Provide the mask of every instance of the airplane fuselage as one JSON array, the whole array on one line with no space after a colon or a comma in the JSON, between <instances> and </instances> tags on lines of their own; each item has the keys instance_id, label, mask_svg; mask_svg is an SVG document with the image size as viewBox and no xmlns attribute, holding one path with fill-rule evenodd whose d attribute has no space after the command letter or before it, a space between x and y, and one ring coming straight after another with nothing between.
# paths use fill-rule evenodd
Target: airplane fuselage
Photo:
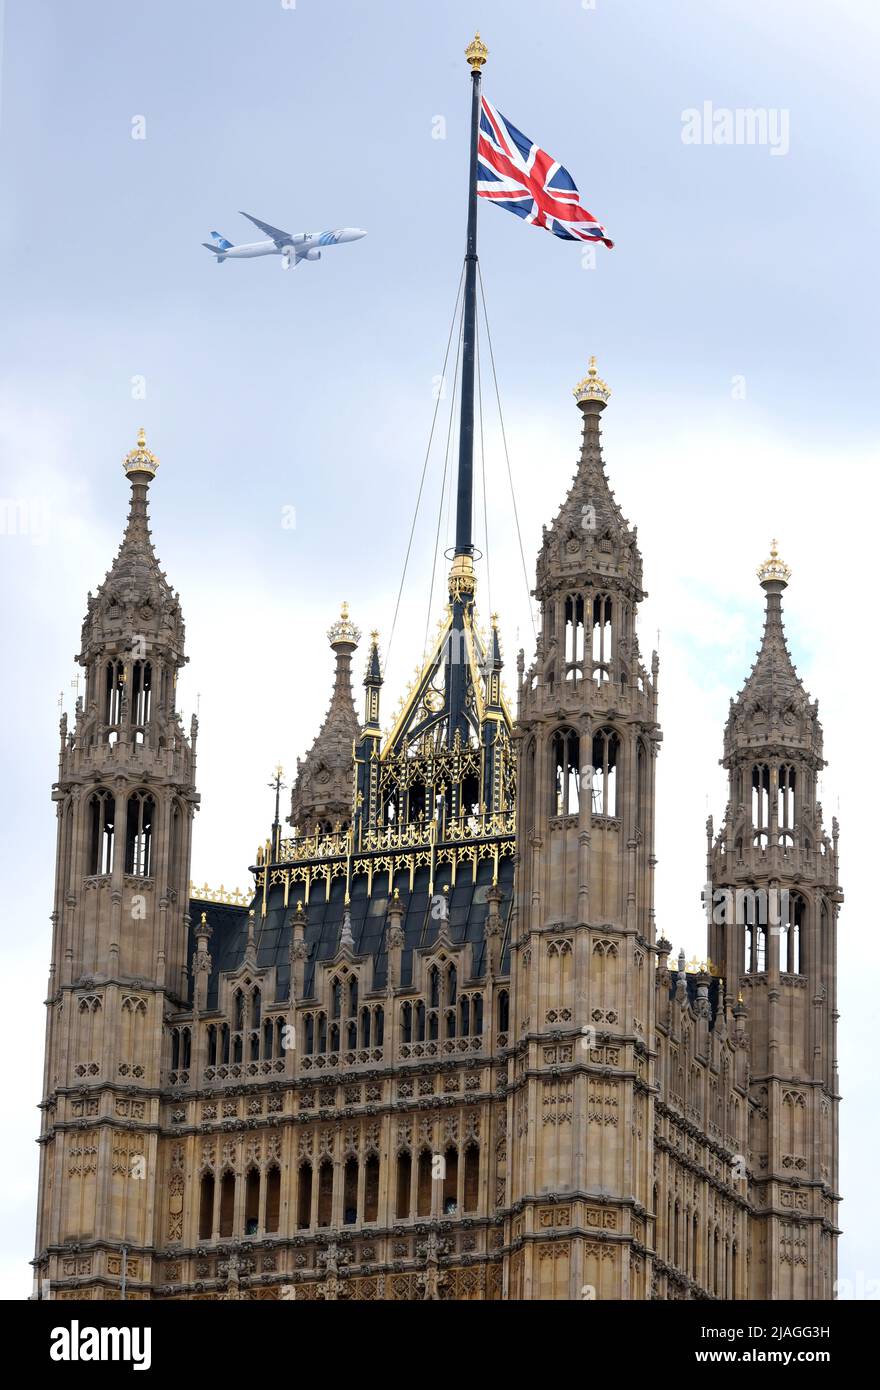
<instances>
[{"instance_id":1,"label":"airplane fuselage","mask_svg":"<svg viewBox=\"0 0 880 1390\"><path fill-rule=\"evenodd\" d=\"M292 234L286 244L278 245L274 240L268 240L234 245L222 252L225 259L243 259L271 255L287 255L292 251L300 258L306 258L310 250L321 250L328 246L356 241L367 234L359 228L343 228L330 232L305 232Z\"/></svg>"}]
</instances>

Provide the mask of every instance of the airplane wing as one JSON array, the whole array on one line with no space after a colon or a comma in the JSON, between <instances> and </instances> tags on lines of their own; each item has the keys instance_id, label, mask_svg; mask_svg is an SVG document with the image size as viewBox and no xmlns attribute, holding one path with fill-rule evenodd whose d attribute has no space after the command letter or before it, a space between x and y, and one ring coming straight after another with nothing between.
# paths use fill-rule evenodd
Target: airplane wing
<instances>
[{"instance_id":1,"label":"airplane wing","mask_svg":"<svg viewBox=\"0 0 880 1390\"><path fill-rule=\"evenodd\" d=\"M279 247L291 243L292 238L290 233L277 228L260 220L245 212L240 210L240 215L244 216L276 243Z\"/></svg>"}]
</instances>

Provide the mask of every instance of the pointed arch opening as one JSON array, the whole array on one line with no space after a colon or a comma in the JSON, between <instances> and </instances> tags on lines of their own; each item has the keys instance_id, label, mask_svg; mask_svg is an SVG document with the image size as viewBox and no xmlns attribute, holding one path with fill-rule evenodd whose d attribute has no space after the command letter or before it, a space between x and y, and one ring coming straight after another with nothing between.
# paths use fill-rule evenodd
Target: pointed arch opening
<instances>
[{"instance_id":1,"label":"pointed arch opening","mask_svg":"<svg viewBox=\"0 0 880 1390\"><path fill-rule=\"evenodd\" d=\"M358 1191L359 1165L356 1157L350 1156L345 1163L343 1179L343 1225L354 1225L357 1221Z\"/></svg>"},{"instance_id":2,"label":"pointed arch opening","mask_svg":"<svg viewBox=\"0 0 880 1390\"><path fill-rule=\"evenodd\" d=\"M618 775L620 755L620 738L613 728L601 728L594 734L592 742L592 812L594 816L614 817L618 816Z\"/></svg>"},{"instance_id":3,"label":"pointed arch opening","mask_svg":"<svg viewBox=\"0 0 880 1390\"><path fill-rule=\"evenodd\" d=\"M409 1151L404 1150L399 1153L397 1159L397 1172L395 1213L398 1219L408 1218L410 1212L412 1169L412 1160Z\"/></svg>"},{"instance_id":4,"label":"pointed arch opening","mask_svg":"<svg viewBox=\"0 0 880 1390\"><path fill-rule=\"evenodd\" d=\"M244 1235L249 1236L258 1234L259 1224L260 1179L259 1170L255 1167L251 1167L248 1171L246 1179L245 1190Z\"/></svg>"},{"instance_id":5,"label":"pointed arch opening","mask_svg":"<svg viewBox=\"0 0 880 1390\"><path fill-rule=\"evenodd\" d=\"M213 1233L213 1222L215 1187L215 1181L213 1172L209 1170L202 1174L200 1185L199 1210L199 1240L210 1240Z\"/></svg>"},{"instance_id":6,"label":"pointed arch opening","mask_svg":"<svg viewBox=\"0 0 880 1390\"><path fill-rule=\"evenodd\" d=\"M152 873L153 840L155 825L155 801L151 794L143 791L136 791L129 796L127 804L125 860L125 873L132 876L149 877Z\"/></svg>"},{"instance_id":7,"label":"pointed arch opening","mask_svg":"<svg viewBox=\"0 0 880 1390\"><path fill-rule=\"evenodd\" d=\"M219 1233L221 1237L228 1237L233 1234L236 1176L231 1170L227 1170L221 1177L220 1188L220 1208Z\"/></svg>"},{"instance_id":8,"label":"pointed arch opening","mask_svg":"<svg viewBox=\"0 0 880 1390\"><path fill-rule=\"evenodd\" d=\"M592 678L599 685L611 680L613 648L612 598L607 594L600 594L593 599L592 624Z\"/></svg>"},{"instance_id":9,"label":"pointed arch opening","mask_svg":"<svg viewBox=\"0 0 880 1390\"><path fill-rule=\"evenodd\" d=\"M333 1191L333 1165L329 1159L323 1159L319 1167L318 1178L318 1227L329 1227L332 1223Z\"/></svg>"},{"instance_id":10,"label":"pointed arch opening","mask_svg":"<svg viewBox=\"0 0 880 1390\"><path fill-rule=\"evenodd\" d=\"M281 1174L278 1165L273 1165L267 1170L266 1181L265 1228L267 1233L277 1232L279 1228L280 1211Z\"/></svg>"},{"instance_id":11,"label":"pointed arch opening","mask_svg":"<svg viewBox=\"0 0 880 1390\"><path fill-rule=\"evenodd\" d=\"M378 1218L380 1163L378 1155L374 1153L369 1153L364 1166L364 1213L363 1218L365 1222L376 1222Z\"/></svg>"},{"instance_id":12,"label":"pointed arch opening","mask_svg":"<svg viewBox=\"0 0 880 1390\"><path fill-rule=\"evenodd\" d=\"M115 798L107 788L97 788L92 794L89 800L89 848L86 869L87 873L93 875L108 875L112 873L115 823Z\"/></svg>"},{"instance_id":13,"label":"pointed arch opening","mask_svg":"<svg viewBox=\"0 0 880 1390\"><path fill-rule=\"evenodd\" d=\"M550 813L557 816L577 815L580 804L580 737L574 729L562 728L553 735L551 747L551 760L554 804Z\"/></svg>"},{"instance_id":14,"label":"pointed arch opening","mask_svg":"<svg viewBox=\"0 0 880 1390\"><path fill-rule=\"evenodd\" d=\"M304 1163L299 1166L298 1177L297 1223L298 1229L304 1229L309 1227L311 1223L312 1185L312 1167L310 1163Z\"/></svg>"}]
</instances>

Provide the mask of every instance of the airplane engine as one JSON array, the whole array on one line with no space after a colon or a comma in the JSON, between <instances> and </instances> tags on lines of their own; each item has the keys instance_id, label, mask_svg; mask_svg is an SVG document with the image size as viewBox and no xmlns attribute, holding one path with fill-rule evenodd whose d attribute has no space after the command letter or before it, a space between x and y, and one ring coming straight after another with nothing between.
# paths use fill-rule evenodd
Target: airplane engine
<instances>
[{"instance_id":1,"label":"airplane engine","mask_svg":"<svg viewBox=\"0 0 880 1390\"><path fill-rule=\"evenodd\" d=\"M313 248L306 253L305 258L310 261L319 261L321 258L321 251Z\"/></svg>"}]
</instances>

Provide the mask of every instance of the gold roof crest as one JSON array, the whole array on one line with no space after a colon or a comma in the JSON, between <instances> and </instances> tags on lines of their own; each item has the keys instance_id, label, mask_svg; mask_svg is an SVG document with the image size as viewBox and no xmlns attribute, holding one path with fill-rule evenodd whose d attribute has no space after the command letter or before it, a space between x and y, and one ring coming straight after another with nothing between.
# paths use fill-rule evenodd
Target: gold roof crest
<instances>
[{"instance_id":1,"label":"gold roof crest","mask_svg":"<svg viewBox=\"0 0 880 1390\"><path fill-rule=\"evenodd\" d=\"M589 400L596 400L606 404L611 394L611 389L598 375L595 356L591 356L587 374L576 386L573 393L578 403Z\"/></svg>"},{"instance_id":2,"label":"gold roof crest","mask_svg":"<svg viewBox=\"0 0 880 1390\"><path fill-rule=\"evenodd\" d=\"M356 647L359 642L361 635L360 631L349 618L348 602L342 602L340 618L328 629L328 636L331 646L341 642L351 644Z\"/></svg>"},{"instance_id":3,"label":"gold roof crest","mask_svg":"<svg viewBox=\"0 0 880 1390\"><path fill-rule=\"evenodd\" d=\"M787 586L792 570L779 556L776 539L772 539L770 555L756 570L759 581L763 584L769 581L774 581Z\"/></svg>"},{"instance_id":4,"label":"gold roof crest","mask_svg":"<svg viewBox=\"0 0 880 1390\"><path fill-rule=\"evenodd\" d=\"M146 474L151 477L155 475L160 462L146 446L145 432L142 427L138 433L137 445L134 449L130 450L123 461L123 468L127 476Z\"/></svg>"}]
</instances>

